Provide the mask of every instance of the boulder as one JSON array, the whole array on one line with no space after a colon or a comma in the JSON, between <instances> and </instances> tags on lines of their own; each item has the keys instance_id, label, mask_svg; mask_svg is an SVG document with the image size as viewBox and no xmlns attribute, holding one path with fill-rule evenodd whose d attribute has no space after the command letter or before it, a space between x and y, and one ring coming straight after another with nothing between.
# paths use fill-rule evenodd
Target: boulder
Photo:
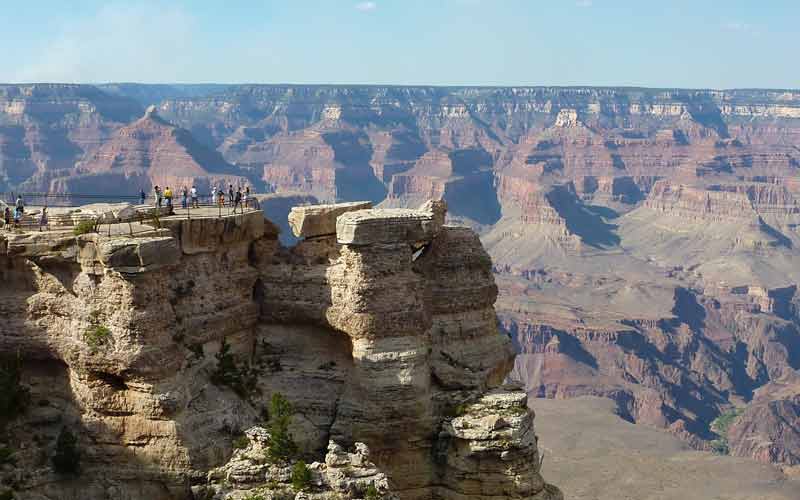
<instances>
[{"instance_id":1,"label":"boulder","mask_svg":"<svg viewBox=\"0 0 800 500\"><path fill-rule=\"evenodd\" d=\"M428 201L418 209L377 209L359 210L343 214L338 218L336 227L337 241L342 244L353 245L366 245L378 243L391 243L406 242L410 243L429 242L440 232L444 224L446 212L446 204L442 201Z\"/></svg>"},{"instance_id":2,"label":"boulder","mask_svg":"<svg viewBox=\"0 0 800 500\"><path fill-rule=\"evenodd\" d=\"M314 205L293 207L288 216L288 221L293 233L297 237L301 237L305 238L317 236L332 235L337 233L337 218L343 214L354 211L372 208L372 203L368 201L361 202L353 202L323 205Z\"/></svg>"}]
</instances>

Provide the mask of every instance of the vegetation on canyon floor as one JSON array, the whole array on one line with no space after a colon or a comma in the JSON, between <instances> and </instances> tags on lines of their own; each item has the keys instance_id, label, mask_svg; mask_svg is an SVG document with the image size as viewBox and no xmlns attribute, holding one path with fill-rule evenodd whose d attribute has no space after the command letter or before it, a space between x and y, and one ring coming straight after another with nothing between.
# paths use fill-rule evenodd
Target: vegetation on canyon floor
<instances>
[{"instance_id":1,"label":"vegetation on canyon floor","mask_svg":"<svg viewBox=\"0 0 800 500\"><path fill-rule=\"evenodd\" d=\"M727 436L728 431L730 427L743 412L743 409L733 409L723 413L714 420L711 424L711 430L715 432L720 437L711 442L711 448L714 453L721 455L728 455L730 452L730 448Z\"/></svg>"}]
</instances>

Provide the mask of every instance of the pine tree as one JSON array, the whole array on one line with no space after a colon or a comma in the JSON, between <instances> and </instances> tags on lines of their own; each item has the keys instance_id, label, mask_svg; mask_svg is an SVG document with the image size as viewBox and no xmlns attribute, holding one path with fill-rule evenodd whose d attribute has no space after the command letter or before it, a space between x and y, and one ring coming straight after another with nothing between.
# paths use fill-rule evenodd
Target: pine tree
<instances>
[{"instance_id":1,"label":"pine tree","mask_svg":"<svg viewBox=\"0 0 800 500\"><path fill-rule=\"evenodd\" d=\"M281 393L276 393L272 395L270 411L270 419L268 427L270 438L267 453L269 459L274 462L285 462L291 459L297 452L297 446L289 432L289 425L292 412L292 408L291 404Z\"/></svg>"}]
</instances>

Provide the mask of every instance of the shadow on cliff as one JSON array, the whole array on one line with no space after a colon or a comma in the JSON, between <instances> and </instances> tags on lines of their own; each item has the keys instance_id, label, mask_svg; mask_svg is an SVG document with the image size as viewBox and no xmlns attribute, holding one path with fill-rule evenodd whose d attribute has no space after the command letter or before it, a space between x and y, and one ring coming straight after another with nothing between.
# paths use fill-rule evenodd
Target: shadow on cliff
<instances>
[{"instance_id":1,"label":"shadow on cliff","mask_svg":"<svg viewBox=\"0 0 800 500\"><path fill-rule=\"evenodd\" d=\"M568 230L572 233L580 237L582 242L597 248L607 248L617 246L620 242L620 238L615 232L618 226L606 223L603 217L595 210L588 209L575 195L571 190L564 186L556 186L546 195L549 203L564 220Z\"/></svg>"},{"instance_id":2,"label":"shadow on cliff","mask_svg":"<svg viewBox=\"0 0 800 500\"><path fill-rule=\"evenodd\" d=\"M481 224L491 225L496 223L501 217L501 208L494 185L494 177L491 171L493 159L484 149L467 149L454 151L449 154L453 174L456 178L446 184L444 198L448 205L448 210L454 215L467 217Z\"/></svg>"},{"instance_id":3,"label":"shadow on cliff","mask_svg":"<svg viewBox=\"0 0 800 500\"><path fill-rule=\"evenodd\" d=\"M387 188L375 175L374 171L369 163L373 155L372 147L366 134L346 131L323 133L322 138L334 151L334 161L340 166L334 170L337 201L356 201L367 200L377 204L386 197Z\"/></svg>"}]
</instances>

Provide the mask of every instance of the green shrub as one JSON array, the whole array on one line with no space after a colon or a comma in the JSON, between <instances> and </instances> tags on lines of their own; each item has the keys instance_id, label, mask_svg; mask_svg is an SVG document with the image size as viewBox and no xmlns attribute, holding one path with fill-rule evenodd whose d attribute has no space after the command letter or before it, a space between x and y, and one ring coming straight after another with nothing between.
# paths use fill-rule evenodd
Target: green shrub
<instances>
[{"instance_id":1,"label":"green shrub","mask_svg":"<svg viewBox=\"0 0 800 500\"><path fill-rule=\"evenodd\" d=\"M234 355L231 351L230 344L223 338L219 351L216 355L217 365L215 370L211 375L211 382L215 384L229 387L238 395L243 398L248 399L253 393L257 392L257 384L259 371L249 365L242 367L238 366Z\"/></svg>"},{"instance_id":2,"label":"green shrub","mask_svg":"<svg viewBox=\"0 0 800 500\"><path fill-rule=\"evenodd\" d=\"M714 454L721 455L729 455L730 451L728 442L726 438L722 438L720 439L716 439L711 442L711 450Z\"/></svg>"},{"instance_id":3,"label":"green shrub","mask_svg":"<svg viewBox=\"0 0 800 500\"><path fill-rule=\"evenodd\" d=\"M291 459L297 452L297 446L288 430L291 416L293 411L291 403L280 393L274 393L271 399L270 412L270 420L268 425L268 429L270 436L267 452L267 458L273 462L285 462Z\"/></svg>"},{"instance_id":4,"label":"green shrub","mask_svg":"<svg viewBox=\"0 0 800 500\"><path fill-rule=\"evenodd\" d=\"M30 394L28 388L22 385L21 378L21 358L18 356L6 356L0 357L0 422L12 419L21 414L26 408L30 400Z\"/></svg>"},{"instance_id":5,"label":"green shrub","mask_svg":"<svg viewBox=\"0 0 800 500\"><path fill-rule=\"evenodd\" d=\"M295 463L292 469L291 480L293 489L296 491L307 491L311 485L311 473L304 461L300 460Z\"/></svg>"},{"instance_id":6,"label":"green shrub","mask_svg":"<svg viewBox=\"0 0 800 500\"><path fill-rule=\"evenodd\" d=\"M232 443L234 449L244 449L248 447L250 442L247 436L243 435L235 438Z\"/></svg>"},{"instance_id":7,"label":"green shrub","mask_svg":"<svg viewBox=\"0 0 800 500\"><path fill-rule=\"evenodd\" d=\"M711 442L711 449L713 453L721 455L728 455L730 452L729 444L727 435L730 427L743 412L743 409L733 409L723 413L714 420L710 426L711 430L717 434L719 438Z\"/></svg>"},{"instance_id":8,"label":"green shrub","mask_svg":"<svg viewBox=\"0 0 800 500\"><path fill-rule=\"evenodd\" d=\"M83 338L87 345L94 351L107 344L111 337L111 333L110 329L102 325L91 325L84 333Z\"/></svg>"},{"instance_id":9,"label":"green shrub","mask_svg":"<svg viewBox=\"0 0 800 500\"><path fill-rule=\"evenodd\" d=\"M365 490L364 495L365 500L380 500L381 496L378 490L374 484L370 483Z\"/></svg>"},{"instance_id":10,"label":"green shrub","mask_svg":"<svg viewBox=\"0 0 800 500\"><path fill-rule=\"evenodd\" d=\"M266 500L265 496L261 494L254 494L256 493L248 495L248 496L243 498L243 500Z\"/></svg>"},{"instance_id":11,"label":"green shrub","mask_svg":"<svg viewBox=\"0 0 800 500\"><path fill-rule=\"evenodd\" d=\"M0 465L11 464L15 464L16 462L14 455L14 450L7 446L0 446Z\"/></svg>"},{"instance_id":12,"label":"green shrub","mask_svg":"<svg viewBox=\"0 0 800 500\"><path fill-rule=\"evenodd\" d=\"M57 439L55 453L52 459L52 463L54 468L57 473L65 475L77 475L80 470L80 453L77 444L77 437L65 427L63 427Z\"/></svg>"},{"instance_id":13,"label":"green shrub","mask_svg":"<svg viewBox=\"0 0 800 500\"><path fill-rule=\"evenodd\" d=\"M719 415L711 424L711 429L716 433L722 436L726 436L729 428L744 411L741 409L733 409Z\"/></svg>"},{"instance_id":14,"label":"green shrub","mask_svg":"<svg viewBox=\"0 0 800 500\"><path fill-rule=\"evenodd\" d=\"M97 232L96 222L93 220L83 220L73 227L73 232L75 236L79 236L84 234Z\"/></svg>"}]
</instances>

